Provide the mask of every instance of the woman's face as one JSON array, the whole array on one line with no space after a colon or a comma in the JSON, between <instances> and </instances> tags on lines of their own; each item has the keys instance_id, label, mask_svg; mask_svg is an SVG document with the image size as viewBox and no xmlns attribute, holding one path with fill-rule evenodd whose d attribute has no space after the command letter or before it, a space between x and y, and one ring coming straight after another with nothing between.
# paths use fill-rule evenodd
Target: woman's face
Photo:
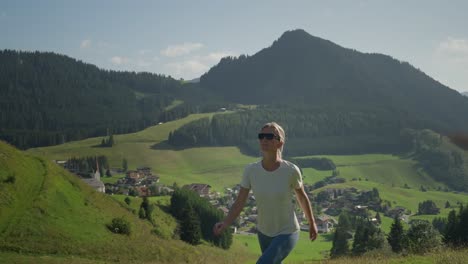
<instances>
[{"instance_id":1,"label":"woman's face","mask_svg":"<svg viewBox=\"0 0 468 264\"><path fill-rule=\"evenodd\" d=\"M275 129L272 127L265 127L264 129L263 127L259 133L263 134L267 134L266 136L261 139L259 137L259 142L261 151L263 152L267 152L276 153L278 149L280 149L283 143L279 140L279 136ZM273 134L275 138L269 139L267 138L268 134Z\"/></svg>"}]
</instances>

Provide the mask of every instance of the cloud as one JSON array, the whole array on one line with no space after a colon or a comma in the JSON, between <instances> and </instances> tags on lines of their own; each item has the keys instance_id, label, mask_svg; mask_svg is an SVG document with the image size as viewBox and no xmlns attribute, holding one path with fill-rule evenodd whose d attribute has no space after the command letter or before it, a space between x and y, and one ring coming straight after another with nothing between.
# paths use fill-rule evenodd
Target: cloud
<instances>
[{"instance_id":1,"label":"cloud","mask_svg":"<svg viewBox=\"0 0 468 264\"><path fill-rule=\"evenodd\" d=\"M100 49L108 49L113 48L113 45L107 42L103 41L99 41L97 45Z\"/></svg>"},{"instance_id":2,"label":"cloud","mask_svg":"<svg viewBox=\"0 0 468 264\"><path fill-rule=\"evenodd\" d=\"M185 60L187 61L169 63L165 65L169 72L176 77L180 77L191 78L199 76L203 73L207 71L209 68L208 66L196 60Z\"/></svg>"},{"instance_id":3,"label":"cloud","mask_svg":"<svg viewBox=\"0 0 468 264\"><path fill-rule=\"evenodd\" d=\"M209 70L213 66L220 61L221 58L228 56L235 56L235 54L231 52L213 52L206 55L200 56L194 56L189 59L181 61L169 63L165 64L165 68L169 71L171 75L178 78L180 77L189 79L201 76L201 75Z\"/></svg>"},{"instance_id":4,"label":"cloud","mask_svg":"<svg viewBox=\"0 0 468 264\"><path fill-rule=\"evenodd\" d=\"M458 39L450 37L448 37L448 38L440 43L439 44L436 50L436 51L439 55L443 55L456 58L468 58L468 40L464 39Z\"/></svg>"},{"instance_id":5,"label":"cloud","mask_svg":"<svg viewBox=\"0 0 468 264\"><path fill-rule=\"evenodd\" d=\"M223 57L232 56L236 56L234 53L230 52L214 52L209 54L203 58L201 59L208 61L206 62L214 63L218 63Z\"/></svg>"},{"instance_id":6,"label":"cloud","mask_svg":"<svg viewBox=\"0 0 468 264\"><path fill-rule=\"evenodd\" d=\"M136 66L142 68L147 68L153 65L154 64L150 61L148 61L144 59L138 59L136 63Z\"/></svg>"},{"instance_id":7,"label":"cloud","mask_svg":"<svg viewBox=\"0 0 468 264\"><path fill-rule=\"evenodd\" d=\"M161 50L160 54L169 57L175 57L179 56L186 55L196 50L201 49L204 45L200 43L192 43L189 42L178 45L174 45L168 46L165 50Z\"/></svg>"},{"instance_id":8,"label":"cloud","mask_svg":"<svg viewBox=\"0 0 468 264\"><path fill-rule=\"evenodd\" d=\"M152 53L152 50L148 49L142 49L138 51L138 54L142 56Z\"/></svg>"},{"instance_id":9,"label":"cloud","mask_svg":"<svg viewBox=\"0 0 468 264\"><path fill-rule=\"evenodd\" d=\"M435 48L432 55L432 59L428 68L429 75L430 75L435 79L448 86L459 91L466 91L468 87L468 40L460 38L448 37L439 43Z\"/></svg>"},{"instance_id":10,"label":"cloud","mask_svg":"<svg viewBox=\"0 0 468 264\"><path fill-rule=\"evenodd\" d=\"M80 48L85 49L90 48L91 46L91 41L90 39L86 39L82 41L80 45Z\"/></svg>"},{"instance_id":11,"label":"cloud","mask_svg":"<svg viewBox=\"0 0 468 264\"><path fill-rule=\"evenodd\" d=\"M123 65L128 63L129 61L129 59L125 57L117 56L115 56L110 59L110 62L116 65Z\"/></svg>"}]
</instances>

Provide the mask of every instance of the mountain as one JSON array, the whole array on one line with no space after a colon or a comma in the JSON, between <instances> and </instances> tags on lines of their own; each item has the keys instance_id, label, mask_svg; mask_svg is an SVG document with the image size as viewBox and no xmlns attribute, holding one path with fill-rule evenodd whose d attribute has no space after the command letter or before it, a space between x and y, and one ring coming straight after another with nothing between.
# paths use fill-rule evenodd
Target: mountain
<instances>
[{"instance_id":1,"label":"mountain","mask_svg":"<svg viewBox=\"0 0 468 264\"><path fill-rule=\"evenodd\" d=\"M301 29L286 32L270 46L251 56L242 55L237 58L231 57L224 58L200 78L200 86L227 101L246 104L272 104L303 105L317 107L333 107L351 110L365 107L369 109L383 109L402 117L409 116L413 119L423 121L427 126L440 132L450 133L454 131L468 131L468 123L465 118L468 114L468 99L407 63L382 54L368 54L345 48L326 40L313 36Z\"/></svg>"},{"instance_id":2,"label":"mountain","mask_svg":"<svg viewBox=\"0 0 468 264\"><path fill-rule=\"evenodd\" d=\"M137 131L156 123L183 116L184 109L165 111L175 100L181 97L181 82L166 76L148 73L106 71L66 56L48 52L27 52L4 50L0 52L0 110L0 138L9 142L20 148L27 148L35 146L52 145L74 140L111 133L125 133Z\"/></svg>"},{"instance_id":3,"label":"mountain","mask_svg":"<svg viewBox=\"0 0 468 264\"><path fill-rule=\"evenodd\" d=\"M157 224L153 226L149 221L140 219L137 212L132 212L131 208L138 208L143 199L130 197L135 206L130 207L125 203L120 203L109 195L96 192L83 181L52 162L18 150L0 140L0 260L6 252L40 256L47 255L49 259L59 256L70 256L87 259L78 263L110 262L135 263L236 263L239 255L245 254L234 249L227 251L208 245L192 246L172 237L177 225L176 220L158 206L155 207L153 219ZM130 226L130 235L116 234L110 231L108 225L115 219L125 219ZM36 261L26 261L30 263L44 263L44 259ZM54 261L50 260L46 263L62 263L65 261ZM18 263L16 260L7 263ZM169 236L162 235L169 232Z\"/></svg>"},{"instance_id":4,"label":"mountain","mask_svg":"<svg viewBox=\"0 0 468 264\"><path fill-rule=\"evenodd\" d=\"M468 91L466 91L464 92L460 93L465 96L468 96Z\"/></svg>"}]
</instances>

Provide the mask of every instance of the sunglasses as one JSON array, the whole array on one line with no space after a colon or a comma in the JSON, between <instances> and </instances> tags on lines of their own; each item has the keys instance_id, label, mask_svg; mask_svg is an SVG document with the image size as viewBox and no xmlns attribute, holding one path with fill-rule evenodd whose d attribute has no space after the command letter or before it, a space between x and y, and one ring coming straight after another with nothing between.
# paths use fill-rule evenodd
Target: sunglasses
<instances>
[{"instance_id":1,"label":"sunglasses","mask_svg":"<svg viewBox=\"0 0 468 264\"><path fill-rule=\"evenodd\" d=\"M259 133L258 135L258 139L261 140L265 138L265 139L270 140L275 139L280 140L280 137L276 135L273 133Z\"/></svg>"}]
</instances>

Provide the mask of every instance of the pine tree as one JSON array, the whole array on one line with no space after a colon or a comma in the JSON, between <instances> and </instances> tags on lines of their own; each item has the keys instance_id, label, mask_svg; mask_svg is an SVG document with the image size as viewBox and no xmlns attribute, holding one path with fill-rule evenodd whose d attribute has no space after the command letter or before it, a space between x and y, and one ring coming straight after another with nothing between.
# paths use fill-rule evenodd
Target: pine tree
<instances>
[{"instance_id":1,"label":"pine tree","mask_svg":"<svg viewBox=\"0 0 468 264\"><path fill-rule=\"evenodd\" d=\"M349 254L349 245L347 237L347 233L343 228L339 227L337 227L334 234L333 238L332 247L330 251L330 255L333 259L334 258L347 255Z\"/></svg>"},{"instance_id":2,"label":"pine tree","mask_svg":"<svg viewBox=\"0 0 468 264\"><path fill-rule=\"evenodd\" d=\"M460 209L459 220L459 229L458 227L460 238L460 245L467 246L468 246L468 206L463 207L462 205Z\"/></svg>"},{"instance_id":3,"label":"pine tree","mask_svg":"<svg viewBox=\"0 0 468 264\"><path fill-rule=\"evenodd\" d=\"M457 215L455 210L451 210L449 213L447 220L447 223L444 234L444 241L445 243L450 245L454 245L458 244L458 231L459 223Z\"/></svg>"},{"instance_id":4,"label":"pine tree","mask_svg":"<svg viewBox=\"0 0 468 264\"><path fill-rule=\"evenodd\" d=\"M196 245L201 243L201 233L200 220L198 216L194 210L192 206L189 206L184 209L182 222L181 223L181 232L180 236L182 240L193 245Z\"/></svg>"},{"instance_id":5,"label":"pine tree","mask_svg":"<svg viewBox=\"0 0 468 264\"><path fill-rule=\"evenodd\" d=\"M343 256L349 254L349 246L348 239L352 236L348 234L352 231L352 224L350 220L349 216L347 212L343 211L340 215L333 238L332 249L331 247L330 256L333 258Z\"/></svg>"},{"instance_id":6,"label":"pine tree","mask_svg":"<svg viewBox=\"0 0 468 264\"><path fill-rule=\"evenodd\" d=\"M451 206L449 202L450 201L446 201L445 208L450 208Z\"/></svg>"},{"instance_id":7,"label":"pine tree","mask_svg":"<svg viewBox=\"0 0 468 264\"><path fill-rule=\"evenodd\" d=\"M128 163L126 159L124 158L122 161L122 167L125 173L128 169Z\"/></svg>"},{"instance_id":8,"label":"pine tree","mask_svg":"<svg viewBox=\"0 0 468 264\"><path fill-rule=\"evenodd\" d=\"M114 144L114 140L113 135L112 133L109 137L109 139L107 143L108 148L109 147L112 147Z\"/></svg>"},{"instance_id":9,"label":"pine tree","mask_svg":"<svg viewBox=\"0 0 468 264\"><path fill-rule=\"evenodd\" d=\"M384 244L385 238L381 230L368 220L366 219L360 219L357 225L353 243L352 252L355 255L361 255L367 252L372 250L381 248Z\"/></svg>"},{"instance_id":10,"label":"pine tree","mask_svg":"<svg viewBox=\"0 0 468 264\"><path fill-rule=\"evenodd\" d=\"M391 229L389 234L388 235L387 240L391 247L394 252L398 253L402 251L404 247L404 243L405 235L402 224L398 216L396 216L392 225L391 224Z\"/></svg>"}]
</instances>

